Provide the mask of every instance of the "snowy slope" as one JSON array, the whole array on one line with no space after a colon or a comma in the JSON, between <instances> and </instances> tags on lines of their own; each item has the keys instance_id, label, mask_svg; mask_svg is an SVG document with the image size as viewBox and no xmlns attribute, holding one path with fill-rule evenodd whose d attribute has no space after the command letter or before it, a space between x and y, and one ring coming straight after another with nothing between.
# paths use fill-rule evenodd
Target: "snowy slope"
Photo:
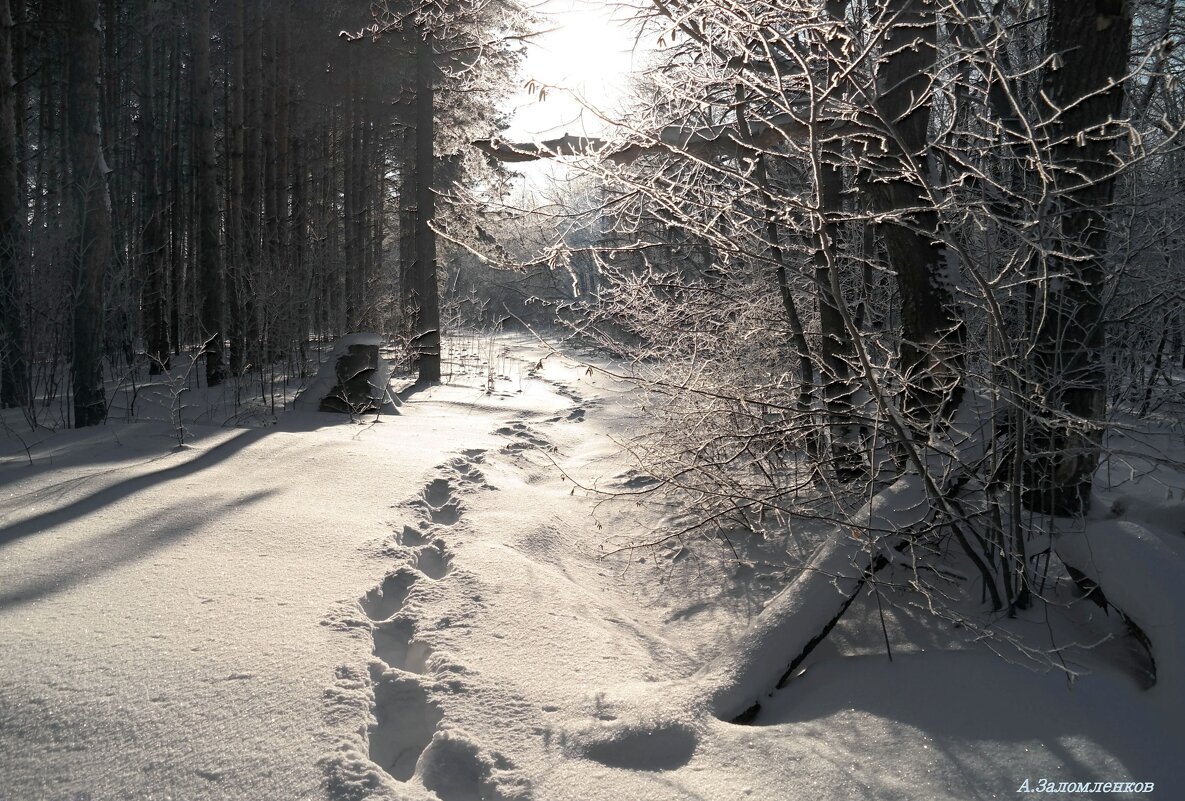
<instances>
[{"instance_id":1,"label":"snowy slope","mask_svg":"<svg viewBox=\"0 0 1185 801\"><path fill-rule=\"evenodd\" d=\"M679 511L634 490L647 484L620 445L639 426L629 386L522 340L508 340L490 394L485 372L415 394L394 414L362 426L323 414L283 413L277 427L259 430L200 429L192 450L173 452L166 427L135 425L57 434L34 447L34 467L6 440L0 486L0 799L393 799L945 799L1014 798L1023 780L1156 782L1156 793L1105 797L1184 798L1172 761L1183 749L1182 724L1119 668L1101 662L1071 689L1055 674L1037 675L888 604L885 622L895 658L886 658L876 598L862 597L794 681L766 702L755 726L736 726L715 718L711 697L783 576L776 555L756 549L737 558L710 544L617 549L647 539L660 520ZM612 500L579 489L593 485L630 494Z\"/></svg>"}]
</instances>

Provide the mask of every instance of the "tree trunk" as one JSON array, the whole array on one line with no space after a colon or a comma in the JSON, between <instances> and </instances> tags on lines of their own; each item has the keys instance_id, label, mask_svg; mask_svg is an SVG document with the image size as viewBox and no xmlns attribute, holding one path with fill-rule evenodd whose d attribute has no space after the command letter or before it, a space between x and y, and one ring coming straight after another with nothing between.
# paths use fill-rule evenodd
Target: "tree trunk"
<instances>
[{"instance_id":1,"label":"tree trunk","mask_svg":"<svg viewBox=\"0 0 1185 801\"><path fill-rule=\"evenodd\" d=\"M435 155L434 142L434 56L430 33L424 30L416 40L416 86L415 109L416 149L416 215L415 224L416 258L412 283L414 296L415 319L411 347L418 356L418 383L438 383L441 377L440 352L441 344L435 232L432 227L435 215L435 197L433 189Z\"/></svg>"},{"instance_id":2,"label":"tree trunk","mask_svg":"<svg viewBox=\"0 0 1185 801\"><path fill-rule=\"evenodd\" d=\"M415 318L414 288L416 233L416 170L414 165L416 148L416 132L413 124L406 124L400 134L400 160L398 194L399 294L402 330L409 332Z\"/></svg>"},{"instance_id":3,"label":"tree trunk","mask_svg":"<svg viewBox=\"0 0 1185 801\"><path fill-rule=\"evenodd\" d=\"M101 424L107 415L103 375L104 307L103 286L111 255L111 210L106 181L107 168L102 151L99 109L99 86L101 37L98 0L68 0L67 11L69 40L67 109L72 186L77 195L74 248L76 277L73 331L73 400L75 428Z\"/></svg>"},{"instance_id":4,"label":"tree trunk","mask_svg":"<svg viewBox=\"0 0 1185 801\"><path fill-rule=\"evenodd\" d=\"M764 223L765 245L775 266L776 282L790 334L790 344L798 355L801 374L796 409L806 426L806 450L813 455L819 454L819 435L812 422L816 379L814 361L789 281L785 255L782 245L776 210L770 188L764 153L756 148L753 152L753 178L762 204L761 213ZM737 128L744 142L755 142L753 130L748 118L748 103L743 85L735 88Z\"/></svg>"},{"instance_id":5,"label":"tree trunk","mask_svg":"<svg viewBox=\"0 0 1185 801\"><path fill-rule=\"evenodd\" d=\"M358 331L361 303L361 244L357 238L357 219L360 212L356 205L358 172L359 83L357 72L355 48L349 48L347 55L347 86L345 100L343 127L343 219L344 239L343 246L345 262L344 276L345 294L345 325L349 331Z\"/></svg>"},{"instance_id":6,"label":"tree trunk","mask_svg":"<svg viewBox=\"0 0 1185 801\"><path fill-rule=\"evenodd\" d=\"M946 250L938 240L938 216L926 191L928 130L931 112L930 87L935 67L937 27L935 5L927 0L885 0L884 7L889 24L881 42L882 51L877 76L879 117L888 130L885 155L876 160L878 199L881 213L892 216L879 226L891 270L896 274L900 293L902 324L900 366L904 383L902 409L915 431L925 432L933 422L947 420L962 399L964 325L953 295Z\"/></svg>"},{"instance_id":7,"label":"tree trunk","mask_svg":"<svg viewBox=\"0 0 1185 801\"><path fill-rule=\"evenodd\" d=\"M195 92L195 110L196 184L197 196L200 299L199 334L205 345L206 366L205 371L207 385L212 387L221 384L225 376L223 353L223 282L219 236L213 103L210 55L210 0L199 0L193 7L193 49Z\"/></svg>"},{"instance_id":8,"label":"tree trunk","mask_svg":"<svg viewBox=\"0 0 1185 801\"><path fill-rule=\"evenodd\" d=\"M141 305L143 310L146 351L150 361L150 373L156 375L169 367L170 349L167 313L164 216L165 212L160 183L160 142L156 111L157 99L155 89L156 70L155 1L143 0L140 6L140 32L143 45L140 76L137 137L138 158L141 172L140 273L143 286Z\"/></svg>"},{"instance_id":9,"label":"tree trunk","mask_svg":"<svg viewBox=\"0 0 1185 801\"><path fill-rule=\"evenodd\" d=\"M20 195L19 162L14 77L12 67L14 29L8 0L0 0L0 409L28 404L28 376L17 279L22 252L23 206Z\"/></svg>"},{"instance_id":10,"label":"tree trunk","mask_svg":"<svg viewBox=\"0 0 1185 801\"><path fill-rule=\"evenodd\" d=\"M262 17L259 0L244 0L243 32L244 36L244 70L241 76L245 105L243 163L244 175L241 212L243 221L241 250L238 255L238 289L243 328L239 353L235 354L232 347L232 368L240 374L250 361L258 360L260 343L259 304L264 300L256 296L260 288L257 278L260 271L261 251L261 172L260 157L262 122Z\"/></svg>"},{"instance_id":11,"label":"tree trunk","mask_svg":"<svg viewBox=\"0 0 1185 801\"><path fill-rule=\"evenodd\" d=\"M815 274L821 341L821 367L824 400L827 406L831 452L836 474L841 479L854 479L864 474L859 433L854 417L853 397L855 389L850 380L849 360L852 356L851 335L846 329L841 308L846 302L840 279L841 262L838 244L838 225L831 220L843 213L841 153L837 152L842 146L837 140L821 141L815 138L817 198ZM836 95L841 94L838 84L844 61L838 37L832 35L826 44L828 85ZM843 24L847 0L826 0L826 15L837 24ZM817 129L814 136L819 137L824 133Z\"/></svg>"},{"instance_id":12,"label":"tree trunk","mask_svg":"<svg viewBox=\"0 0 1185 801\"><path fill-rule=\"evenodd\" d=\"M1117 143L1123 135L1123 126L1107 124L1122 114L1124 95L1122 79L1127 70L1131 33L1131 10L1128 0L1104 0L1086 5L1075 0L1051 0L1047 28L1047 48L1055 61L1044 77L1055 189L1055 229L1060 240L1045 259L1046 274L1035 288L1036 319L1040 319L1034 351L1036 378L1046 407L1039 410L1027 448L1031 456L1027 466L1026 503L1036 511L1061 515L1082 515L1089 509L1092 474L1097 466L1105 408L1103 294L1105 282L1106 217L1113 198Z\"/></svg>"},{"instance_id":13,"label":"tree trunk","mask_svg":"<svg viewBox=\"0 0 1185 801\"><path fill-rule=\"evenodd\" d=\"M245 168L244 152L246 145L245 119L246 111L246 0L235 0L230 9L231 23L227 78L229 102L227 112L229 133L226 145L229 179L227 190L227 221L228 237L226 285L230 293L227 305L227 329L229 341L229 369L236 375L241 374L245 361L245 291L246 213L244 200Z\"/></svg>"}]
</instances>

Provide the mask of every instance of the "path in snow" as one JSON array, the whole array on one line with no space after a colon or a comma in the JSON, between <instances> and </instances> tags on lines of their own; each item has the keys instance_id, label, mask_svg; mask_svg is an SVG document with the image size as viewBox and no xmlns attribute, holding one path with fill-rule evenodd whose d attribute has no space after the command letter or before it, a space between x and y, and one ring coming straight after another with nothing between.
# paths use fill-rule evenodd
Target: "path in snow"
<instances>
[{"instance_id":1,"label":"path in snow","mask_svg":"<svg viewBox=\"0 0 1185 801\"><path fill-rule=\"evenodd\" d=\"M141 799L536 801L863 799L888 800L1012 798L1023 779L1158 781L1153 801L1184 797L1170 764L1182 748L1180 720L1168 721L1128 677L1105 666L1069 690L1057 675L1035 676L888 606L885 617L896 660L885 660L876 599L859 600L791 686L770 702L759 727L724 724L693 703L701 668L733 643L782 579L784 543L737 543L741 557L703 542L605 554L614 546L647 538L669 509L638 494L611 500L576 491L571 480L632 493L654 485L619 444L638 429L628 387L523 342L506 339L522 374L498 379L491 394L484 375L417 394L395 415L365 426L322 415L284 414L278 427L257 432L197 428L194 449L173 453L167 426L143 424L58 433L34 447L35 466L9 441L0 457L0 790L2 801L95 801Z\"/></svg>"},{"instance_id":2,"label":"path in snow","mask_svg":"<svg viewBox=\"0 0 1185 801\"><path fill-rule=\"evenodd\" d=\"M420 491L402 503L403 525L384 544L389 570L359 602L365 619L342 625L352 614L341 607L330 616L347 632L368 634L374 658L366 670L344 667L330 706L351 706L360 725L324 762L335 799L414 798L561 801L783 799L983 799L1012 797L1025 779L1160 781L1161 794L1143 797L1174 799L1178 787L1163 767L1180 741L1147 705L1133 681L1104 667L1069 693L1063 680L1009 665L982 648L954 645L939 626L919 625L890 607L886 619L898 659L886 660L875 599L860 601L803 676L771 702L761 726L734 726L710 716L699 668L726 649L775 586L753 581L777 566L752 561L713 563L709 548L652 549L604 560L602 544L646 538L662 512L625 498L608 501L577 493L557 469L608 488L635 490L653 485L624 455L618 442L636 431L636 422L616 397L624 388L575 364L552 358L514 410L490 415L502 447L464 451L429 470ZM549 393L567 405L553 412L536 407Z\"/></svg>"}]
</instances>

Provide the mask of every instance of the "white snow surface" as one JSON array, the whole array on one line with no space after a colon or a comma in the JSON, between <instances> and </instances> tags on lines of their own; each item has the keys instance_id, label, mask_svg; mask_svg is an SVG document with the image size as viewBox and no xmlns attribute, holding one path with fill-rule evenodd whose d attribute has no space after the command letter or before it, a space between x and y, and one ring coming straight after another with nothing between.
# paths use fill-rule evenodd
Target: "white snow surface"
<instances>
[{"instance_id":1,"label":"white snow surface","mask_svg":"<svg viewBox=\"0 0 1185 801\"><path fill-rule=\"evenodd\" d=\"M1013 799L1024 780L1155 782L1153 793L1052 796L1185 799L1177 762L1185 749L1180 712L1180 653L1165 654L1166 675L1151 692L1101 655L1078 682L1017 666L898 603L864 594L786 688L769 696L778 661L742 658L746 650L801 626L822 600L775 594L794 577L775 547L732 550L701 542L640 546L675 509L637 489L649 485L621 444L641 425L630 385L520 338L504 338L493 393L485 373L416 393L393 413L351 422L338 415L293 411L260 430L190 426L191 446L177 450L169 425L136 422L40 436L27 454L12 437L0 439L0 795L3 801L389 799L582 801L784 799ZM1109 563L1129 582L1118 595L1170 649L1181 649L1180 594L1165 560L1182 558L1182 504L1172 501L1127 523L1100 514L1086 533L1107 538ZM730 725L717 715L763 694L757 725ZM816 556L849 587L840 546ZM907 521L917 514L912 501L883 511ZM1138 581L1150 559L1163 561L1151 582ZM626 494L612 498L581 489L592 486ZM721 698L721 688L742 688L741 698Z\"/></svg>"}]
</instances>

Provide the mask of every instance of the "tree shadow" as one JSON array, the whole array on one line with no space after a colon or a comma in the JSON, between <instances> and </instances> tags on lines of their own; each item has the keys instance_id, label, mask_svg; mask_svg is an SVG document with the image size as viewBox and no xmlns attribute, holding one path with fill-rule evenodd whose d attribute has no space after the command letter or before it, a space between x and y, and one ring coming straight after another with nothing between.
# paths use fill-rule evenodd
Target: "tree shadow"
<instances>
[{"instance_id":1,"label":"tree shadow","mask_svg":"<svg viewBox=\"0 0 1185 801\"><path fill-rule=\"evenodd\" d=\"M170 467L122 480L62 506L20 520L12 524L0 528L0 548L18 540L76 520L142 492L154 489L167 482L192 475L219 464L269 434L274 429L248 429L206 450L195 450L196 455Z\"/></svg>"},{"instance_id":2,"label":"tree shadow","mask_svg":"<svg viewBox=\"0 0 1185 801\"><path fill-rule=\"evenodd\" d=\"M1148 700L1134 682L1116 671L1103 670L1079 680L1071 689L1058 673L1039 674L980 652L898 653L891 663L883 654L818 660L765 704L755 723L759 726L794 725L795 731L821 724L828 731L845 733L828 741L827 752L856 762L873 752L881 759L903 759L927 748L970 786L1003 793L1014 791L1025 778L1073 781L1155 781L1157 790L1181 783L1170 774L1181 743L1157 717ZM1001 764L1001 755L1012 755L1014 761Z\"/></svg>"},{"instance_id":3,"label":"tree shadow","mask_svg":"<svg viewBox=\"0 0 1185 801\"><path fill-rule=\"evenodd\" d=\"M62 543L53 551L38 556L53 567L52 575L41 574L22 579L6 579L4 589L0 593L0 610L44 599L127 564L141 560L195 533L202 521L232 508L238 508L261 501L274 494L277 490L263 490L244 497L235 498L213 507L209 504L196 507L191 503L179 502L164 507L156 506L134 520L130 520L116 528L83 539Z\"/></svg>"}]
</instances>

